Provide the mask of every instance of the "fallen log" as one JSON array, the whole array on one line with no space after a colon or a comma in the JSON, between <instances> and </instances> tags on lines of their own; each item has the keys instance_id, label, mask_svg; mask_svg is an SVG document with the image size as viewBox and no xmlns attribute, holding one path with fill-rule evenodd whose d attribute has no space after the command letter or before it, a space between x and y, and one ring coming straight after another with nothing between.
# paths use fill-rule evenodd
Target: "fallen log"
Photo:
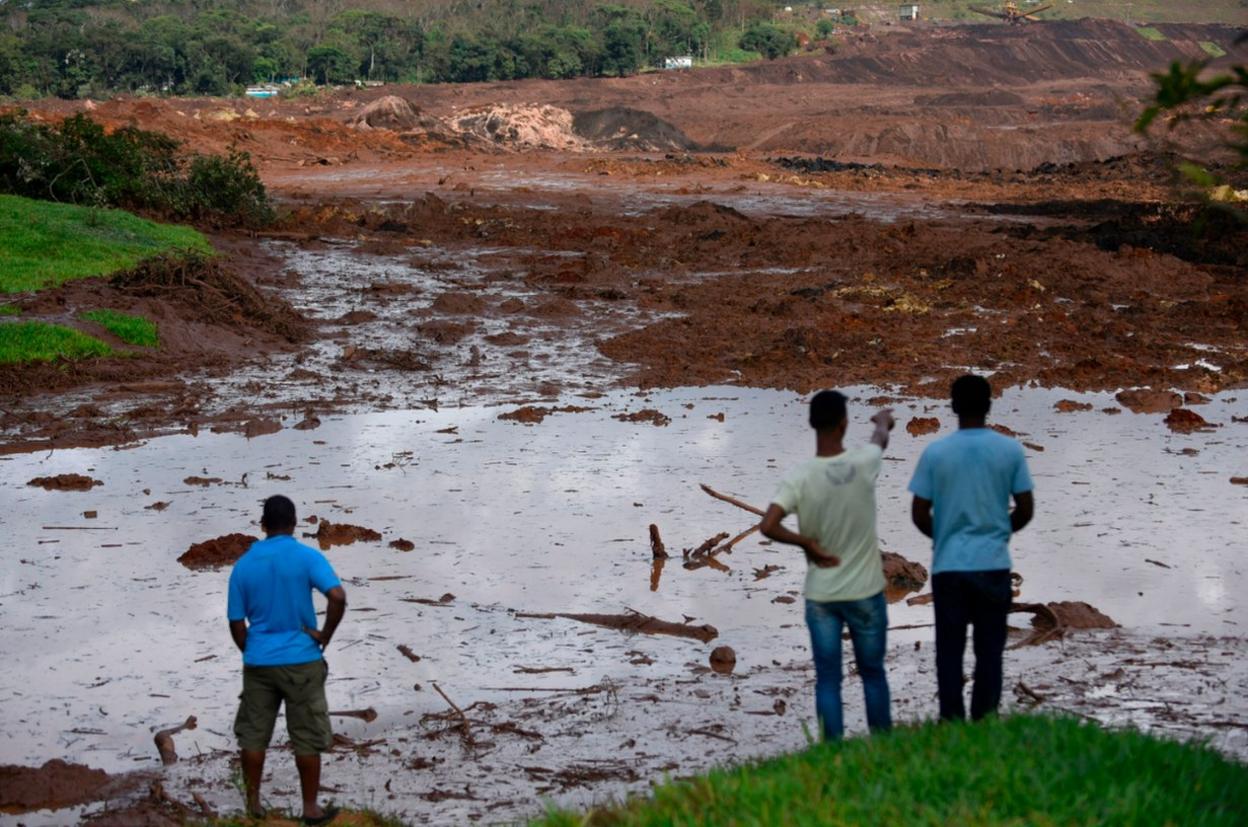
<instances>
[{"instance_id":1,"label":"fallen log","mask_svg":"<svg viewBox=\"0 0 1248 827\"><path fill-rule=\"evenodd\" d=\"M339 717L343 717L356 718L364 721L370 723L378 718L378 713L371 707L363 710L336 711L330 712L329 715Z\"/></svg>"},{"instance_id":2,"label":"fallen log","mask_svg":"<svg viewBox=\"0 0 1248 827\"><path fill-rule=\"evenodd\" d=\"M637 612L626 614L533 613L516 612L514 617L522 619L551 619L562 618L627 632L656 635L663 634L694 639L706 643L718 637L718 629L707 624L696 626L671 622Z\"/></svg>"},{"instance_id":3,"label":"fallen log","mask_svg":"<svg viewBox=\"0 0 1248 827\"><path fill-rule=\"evenodd\" d=\"M1070 630L1118 628L1119 624L1089 604L1081 601L1060 601L1045 603L1012 603L1010 612L1029 612L1033 614L1032 621L1033 631L1022 640L1010 646L1011 649L1032 645L1038 645L1061 638Z\"/></svg>"}]
</instances>

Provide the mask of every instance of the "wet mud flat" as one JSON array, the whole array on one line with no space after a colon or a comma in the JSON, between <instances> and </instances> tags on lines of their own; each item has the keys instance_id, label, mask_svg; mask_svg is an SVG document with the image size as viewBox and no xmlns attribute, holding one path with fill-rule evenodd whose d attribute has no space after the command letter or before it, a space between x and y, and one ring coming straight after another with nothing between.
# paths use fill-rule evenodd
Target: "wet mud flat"
<instances>
[{"instance_id":1,"label":"wet mud flat","mask_svg":"<svg viewBox=\"0 0 1248 827\"><path fill-rule=\"evenodd\" d=\"M233 534L254 535L260 499L281 491L297 499L305 542L324 544L350 595L350 614L329 652L331 708L376 714L334 719L340 737L324 777L334 799L393 812L417 822L506 821L539 812L545 799L575 805L645 790L652 781L803 746L802 724L814 721L808 642L800 614L803 565L796 553L749 537L715 558L720 566L688 566L682 551L748 528L754 517L701 491L700 484L753 504L767 503L781 473L810 452L803 401L794 393L721 386L557 399L544 419L501 418L516 407L478 405L326 416L315 431L167 436L127 450L85 449L5 456L4 519L7 532L0 602L10 626L0 652L12 666L0 680L6 711L0 763L38 767L53 757L108 771L154 773L166 795L191 807L234 810L231 725L238 688L238 663L222 622L228 568L189 568L177 560L194 545ZM993 418L1024 440L1037 486L1038 520L1012 546L1022 602L1087 601L1119 625L1012 650L1007 659L1007 704L1067 711L1099 721L1210 741L1228 754L1248 758L1242 550L1238 539L1248 518L1248 490L1238 484L1248 433L1235 392L1217 394L1197 407L1211 427L1180 434L1166 425L1166 413L1131 413L1111 394L1032 389L1006 391ZM944 404L887 389L857 388L851 440L866 437L868 400L895 399L900 421L879 483L883 547L926 565L927 544L908 524L905 485L923 446L955 425ZM917 720L935 714L931 615L920 592L892 603L889 664L899 720ZM690 629L688 635L655 634L583 621L603 616L649 617ZM294 803L297 787L287 754L273 756L268 796L278 805ZM163 769L152 737L194 715L199 726L172 735L180 761ZM6 823L56 824L106 806L98 801L82 808L3 817ZM25 481L73 473L103 483L84 490L48 490ZM861 701L850 677L846 694L849 729L863 732ZM710 653L722 645L734 649L732 672L715 672ZM657 525L671 558L655 564L648 525ZM1011 615L1018 643L1032 634L1028 613ZM109 794L114 808L151 789L146 779L133 792ZM905 430L910 419L935 419L934 426Z\"/></svg>"}]
</instances>

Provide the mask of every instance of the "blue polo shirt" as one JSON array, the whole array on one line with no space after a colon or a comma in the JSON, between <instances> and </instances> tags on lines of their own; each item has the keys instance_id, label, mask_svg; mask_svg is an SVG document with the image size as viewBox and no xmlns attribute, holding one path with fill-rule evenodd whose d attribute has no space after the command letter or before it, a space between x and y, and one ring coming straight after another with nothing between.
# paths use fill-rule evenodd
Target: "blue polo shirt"
<instances>
[{"instance_id":1,"label":"blue polo shirt","mask_svg":"<svg viewBox=\"0 0 1248 827\"><path fill-rule=\"evenodd\" d=\"M933 503L933 572L1007 570L1011 567L1008 543L1012 532L1009 511L1011 495L1030 492L1033 486L1022 447L1018 442L988 428L967 428L932 443L924 450L908 488L916 496Z\"/></svg>"},{"instance_id":2,"label":"blue polo shirt","mask_svg":"<svg viewBox=\"0 0 1248 827\"><path fill-rule=\"evenodd\" d=\"M227 616L230 621L247 620L249 625L243 660L247 666L279 666L314 662L322 659L321 647L303 629L318 627L310 590L314 588L324 594L341 584L326 558L317 551L297 541L291 535L279 535L255 542L234 565L229 580Z\"/></svg>"}]
</instances>

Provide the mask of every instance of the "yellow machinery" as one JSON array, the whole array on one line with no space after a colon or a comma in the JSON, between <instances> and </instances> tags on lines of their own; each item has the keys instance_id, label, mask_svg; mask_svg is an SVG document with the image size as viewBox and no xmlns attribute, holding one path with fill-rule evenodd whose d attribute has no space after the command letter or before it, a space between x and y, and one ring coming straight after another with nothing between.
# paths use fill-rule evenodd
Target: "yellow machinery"
<instances>
[{"instance_id":1,"label":"yellow machinery","mask_svg":"<svg viewBox=\"0 0 1248 827\"><path fill-rule=\"evenodd\" d=\"M973 6L968 7L973 11L980 14L997 18L1012 24L1019 24L1029 22L1040 22L1040 18L1033 16L1052 7L1051 4L1032 9L1024 10L1020 8L1018 3L1011 0L1003 3L1002 7L998 9L989 9Z\"/></svg>"}]
</instances>

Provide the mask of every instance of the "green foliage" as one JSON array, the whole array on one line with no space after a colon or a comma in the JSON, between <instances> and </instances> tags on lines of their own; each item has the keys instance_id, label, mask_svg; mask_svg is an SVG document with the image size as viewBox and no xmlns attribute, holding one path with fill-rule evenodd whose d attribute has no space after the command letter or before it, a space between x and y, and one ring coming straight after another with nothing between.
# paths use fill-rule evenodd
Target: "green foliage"
<instances>
[{"instance_id":1,"label":"green foliage","mask_svg":"<svg viewBox=\"0 0 1248 827\"><path fill-rule=\"evenodd\" d=\"M21 311L19 307L12 304L0 305L0 316L15 316L20 315Z\"/></svg>"},{"instance_id":2,"label":"green foliage","mask_svg":"<svg viewBox=\"0 0 1248 827\"><path fill-rule=\"evenodd\" d=\"M793 33L770 23L762 22L753 25L742 34L739 44L742 49L758 52L770 59L774 59L788 55L797 47L797 40Z\"/></svg>"},{"instance_id":3,"label":"green foliage","mask_svg":"<svg viewBox=\"0 0 1248 827\"><path fill-rule=\"evenodd\" d=\"M1154 27L1146 26L1135 28L1137 33L1147 40L1156 41L1167 41L1166 36L1159 30Z\"/></svg>"},{"instance_id":4,"label":"green foliage","mask_svg":"<svg viewBox=\"0 0 1248 827\"><path fill-rule=\"evenodd\" d=\"M215 95L239 94L248 83L310 78L320 84L344 84L358 80L431 81L501 80L526 77L623 76L663 63L665 58L688 54L709 61L714 42L725 33L770 17L775 5L758 0L625 0L570 3L565 0L495 0L409 4L377 0L332 5L314 0L226 0L220 3L187 3L174 0L44 0L22 3L0 2L0 48L0 96L75 98L118 91L142 94Z\"/></svg>"},{"instance_id":5,"label":"green foliage","mask_svg":"<svg viewBox=\"0 0 1248 827\"><path fill-rule=\"evenodd\" d=\"M178 142L164 135L127 126L107 134L102 126L80 112L55 125L30 122L21 111L0 116L0 192L65 202L145 210L180 219L202 220L225 225L261 226L272 218L265 189L247 154L232 150L227 156L181 155Z\"/></svg>"},{"instance_id":6,"label":"green foliage","mask_svg":"<svg viewBox=\"0 0 1248 827\"><path fill-rule=\"evenodd\" d=\"M145 347L157 347L160 343L156 324L141 316L133 315L107 309L83 312L79 318L98 324L127 344Z\"/></svg>"},{"instance_id":7,"label":"green foliage","mask_svg":"<svg viewBox=\"0 0 1248 827\"><path fill-rule=\"evenodd\" d=\"M1224 208L1243 221L1248 222L1248 210L1234 204L1236 185L1242 185L1248 169L1248 66L1232 65L1228 71L1212 75L1207 72L1208 60L1187 63L1173 62L1167 72L1153 75L1156 88L1154 100L1144 111L1136 122L1135 129L1145 134L1160 115L1166 114L1170 130L1190 120L1205 120L1226 124L1224 143L1238 158L1231 172L1236 179L1229 184L1204 165L1189 161L1179 164L1179 170L1188 181L1200 188L1214 202L1229 202ZM1240 41L1248 40L1245 34Z\"/></svg>"},{"instance_id":8,"label":"green foliage","mask_svg":"<svg viewBox=\"0 0 1248 827\"><path fill-rule=\"evenodd\" d=\"M187 249L207 253L212 248L202 235L191 228L157 224L119 210L92 208L0 195L0 293L11 293L41 289L74 279L107 274L130 267L144 259L164 252Z\"/></svg>"},{"instance_id":9,"label":"green foliage","mask_svg":"<svg viewBox=\"0 0 1248 827\"><path fill-rule=\"evenodd\" d=\"M830 19L822 18L816 24L816 34L819 40L824 40L828 39L835 29L835 25Z\"/></svg>"},{"instance_id":10,"label":"green foliage","mask_svg":"<svg viewBox=\"0 0 1248 827\"><path fill-rule=\"evenodd\" d=\"M735 824L849 825L909 824L1012 825L1238 825L1248 807L1248 770L1207 748L1154 738L1135 732L1109 732L1071 718L1016 716L972 724L929 724L872 737L818 745L800 753L709 773L703 777L661 785L650 797L584 815L555 811L532 823L544 827L570 825L702 825Z\"/></svg>"},{"instance_id":11,"label":"green foliage","mask_svg":"<svg viewBox=\"0 0 1248 827\"><path fill-rule=\"evenodd\" d=\"M110 355L112 351L104 342L67 327L39 322L0 323L0 364L17 364L38 361L54 361L60 359L75 359Z\"/></svg>"}]
</instances>

